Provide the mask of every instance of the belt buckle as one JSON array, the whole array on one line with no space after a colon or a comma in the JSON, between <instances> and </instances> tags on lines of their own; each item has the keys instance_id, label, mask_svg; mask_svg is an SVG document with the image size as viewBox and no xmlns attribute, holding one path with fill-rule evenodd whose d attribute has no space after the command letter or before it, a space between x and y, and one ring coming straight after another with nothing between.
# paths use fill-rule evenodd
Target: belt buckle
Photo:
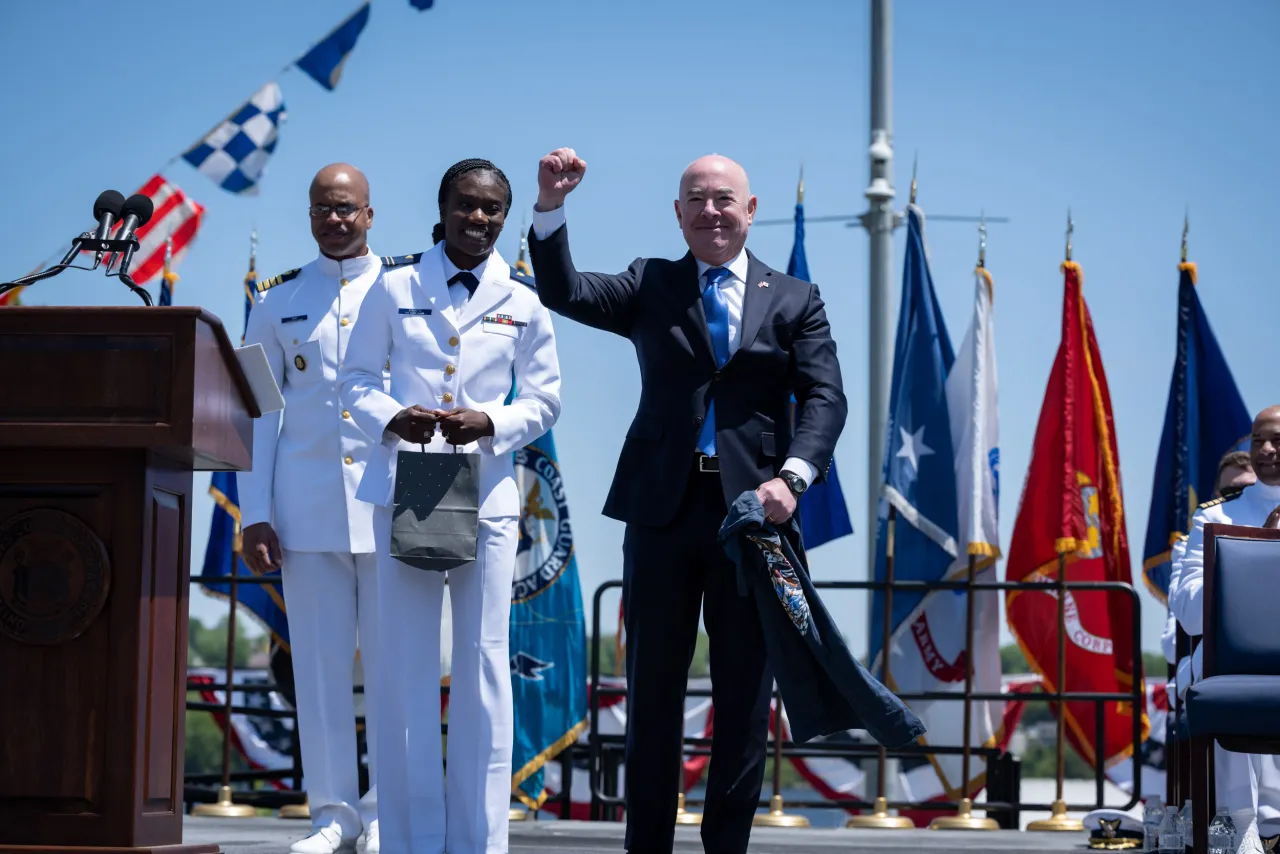
<instances>
[{"instance_id":1,"label":"belt buckle","mask_svg":"<svg viewBox=\"0 0 1280 854\"><path fill-rule=\"evenodd\" d=\"M699 455L698 460L698 471L701 473L715 473L719 471L718 464L718 457L705 455Z\"/></svg>"}]
</instances>

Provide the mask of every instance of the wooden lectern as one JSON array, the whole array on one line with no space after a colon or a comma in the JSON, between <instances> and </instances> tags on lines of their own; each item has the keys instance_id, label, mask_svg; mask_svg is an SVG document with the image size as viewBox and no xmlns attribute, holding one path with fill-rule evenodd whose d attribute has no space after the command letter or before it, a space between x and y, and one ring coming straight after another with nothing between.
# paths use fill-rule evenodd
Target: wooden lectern
<instances>
[{"instance_id":1,"label":"wooden lectern","mask_svg":"<svg viewBox=\"0 0 1280 854\"><path fill-rule=\"evenodd\" d=\"M217 845L182 845L184 748L191 510L193 470L245 470L251 468L253 419L261 412L221 321L201 309L188 307L90 308L17 307L0 309L0 686L0 852L218 854Z\"/></svg>"}]
</instances>

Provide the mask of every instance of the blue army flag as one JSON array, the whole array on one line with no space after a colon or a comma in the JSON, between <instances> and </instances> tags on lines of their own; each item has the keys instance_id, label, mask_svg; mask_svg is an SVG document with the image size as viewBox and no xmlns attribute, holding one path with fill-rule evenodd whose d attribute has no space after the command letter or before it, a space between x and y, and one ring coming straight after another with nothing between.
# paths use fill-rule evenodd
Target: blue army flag
<instances>
[{"instance_id":1,"label":"blue army flag","mask_svg":"<svg viewBox=\"0 0 1280 854\"><path fill-rule=\"evenodd\" d=\"M209 491L215 503L202 573L206 576L252 575L241 557L241 514L239 504L236 472L220 471L212 474ZM279 581L266 583L242 583L237 585L237 598L241 607L256 619L280 647L289 651L289 637L285 604ZM256 279L256 232L252 239L249 269L244 281L245 308L244 315L246 327L253 303ZM229 583L201 582L208 593L219 598L226 598L229 594Z\"/></svg>"},{"instance_id":2,"label":"blue army flag","mask_svg":"<svg viewBox=\"0 0 1280 854\"><path fill-rule=\"evenodd\" d=\"M545 802L544 765L575 742L587 726L586 628L567 500L551 431L514 453L515 478L521 502L516 568L513 582L510 627L510 657L514 712L512 792L527 806L536 810ZM518 281L534 286L523 251L511 274Z\"/></svg>"},{"instance_id":3,"label":"blue army flag","mask_svg":"<svg viewBox=\"0 0 1280 854\"><path fill-rule=\"evenodd\" d=\"M371 3L366 1L358 10L340 24L296 62L296 65L326 89L333 91L339 82L344 66L360 35L369 20Z\"/></svg>"},{"instance_id":4,"label":"blue army flag","mask_svg":"<svg viewBox=\"0 0 1280 854\"><path fill-rule=\"evenodd\" d=\"M955 357L932 283L925 242L923 212L913 204L908 206L906 257L882 469L883 484L878 515L875 581L886 579L889 509L896 511L893 559L895 580L935 581L945 578L957 557L958 514L956 476L946 384ZM925 594L899 590L893 592L890 629L894 645L902 629L921 606ZM873 593L870 651L873 668L881 668L884 615L884 591Z\"/></svg>"},{"instance_id":5,"label":"blue army flag","mask_svg":"<svg viewBox=\"0 0 1280 854\"><path fill-rule=\"evenodd\" d=\"M854 533L839 480L836 464L833 457L828 473L808 488L799 500L799 515L802 531L802 538L806 549L811 549L833 540ZM788 264L786 274L804 281L810 281L804 244L803 179L801 177L795 212L795 235L792 252Z\"/></svg>"},{"instance_id":6,"label":"blue army flag","mask_svg":"<svg viewBox=\"0 0 1280 854\"><path fill-rule=\"evenodd\" d=\"M1219 461L1228 451L1248 449L1252 421L1197 295L1195 264L1184 262L1180 264L1176 355L1156 465L1144 553L1144 577L1150 591L1162 601L1166 601L1171 572L1170 552L1173 542L1190 531L1190 518L1200 503L1214 495Z\"/></svg>"}]
</instances>

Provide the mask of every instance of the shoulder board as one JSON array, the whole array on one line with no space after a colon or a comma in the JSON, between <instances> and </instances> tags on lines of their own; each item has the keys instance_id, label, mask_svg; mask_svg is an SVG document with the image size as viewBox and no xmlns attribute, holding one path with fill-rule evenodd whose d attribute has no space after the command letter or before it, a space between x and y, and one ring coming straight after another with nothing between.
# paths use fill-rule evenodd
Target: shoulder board
<instances>
[{"instance_id":1,"label":"shoulder board","mask_svg":"<svg viewBox=\"0 0 1280 854\"><path fill-rule=\"evenodd\" d=\"M1198 509L1205 509L1223 504L1234 500L1238 498L1243 494L1243 490L1234 490L1221 496L1202 503Z\"/></svg>"},{"instance_id":2,"label":"shoulder board","mask_svg":"<svg viewBox=\"0 0 1280 854\"><path fill-rule=\"evenodd\" d=\"M536 281L532 275L524 273L514 266L511 266L509 273L511 280L525 285L536 290Z\"/></svg>"},{"instance_id":3,"label":"shoulder board","mask_svg":"<svg viewBox=\"0 0 1280 854\"><path fill-rule=\"evenodd\" d=\"M273 277L259 281L256 285L256 289L258 293L262 293L278 285L293 280L300 272L300 268L296 268Z\"/></svg>"},{"instance_id":4,"label":"shoulder board","mask_svg":"<svg viewBox=\"0 0 1280 854\"><path fill-rule=\"evenodd\" d=\"M399 256L382 256L381 260L383 267L392 267L417 264L423 253L418 253Z\"/></svg>"}]
</instances>

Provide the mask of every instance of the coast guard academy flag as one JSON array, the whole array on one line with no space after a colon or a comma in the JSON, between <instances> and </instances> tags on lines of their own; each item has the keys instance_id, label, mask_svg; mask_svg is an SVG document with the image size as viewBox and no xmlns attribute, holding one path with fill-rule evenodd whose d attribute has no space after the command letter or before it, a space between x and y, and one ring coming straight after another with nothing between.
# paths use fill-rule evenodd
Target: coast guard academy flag
<instances>
[{"instance_id":1,"label":"coast guard academy flag","mask_svg":"<svg viewBox=\"0 0 1280 854\"><path fill-rule=\"evenodd\" d=\"M806 549L811 549L843 536L852 534L853 530L840 484L834 457L827 475L810 486L801 497L799 503L799 515L802 531L802 538ZM810 281L804 244L803 184L801 184L795 214L795 236L792 253L788 263L787 274L803 281ZM794 396L792 402L794 418Z\"/></svg>"},{"instance_id":2,"label":"coast guard academy flag","mask_svg":"<svg viewBox=\"0 0 1280 854\"><path fill-rule=\"evenodd\" d=\"M552 434L548 433L514 453L515 478L521 501L516 569L513 582L510 630L511 675L514 710L514 730L512 791L528 808L539 809L548 796L544 783L544 766L576 741L587 726L586 630L568 506ZM511 271L514 279L533 286L521 253L521 262Z\"/></svg>"},{"instance_id":3,"label":"coast guard academy flag","mask_svg":"<svg viewBox=\"0 0 1280 854\"><path fill-rule=\"evenodd\" d=\"M371 3L366 2L355 12L296 62L297 66L330 92L335 89L340 79L345 64L369 18Z\"/></svg>"},{"instance_id":4,"label":"coast guard academy flag","mask_svg":"<svg viewBox=\"0 0 1280 854\"><path fill-rule=\"evenodd\" d=\"M893 558L895 580L943 580L957 559L957 502L955 461L945 383L954 361L954 353L934 291L925 244L923 211L913 204L909 206L905 265L882 471L884 486L879 505L875 579L882 582L886 576L889 508L896 509ZM899 590L893 592L891 632L897 647L901 630L917 617L924 600L923 594ZM882 668L881 653L884 619L884 591L873 593L870 651L873 667ZM888 679L881 679L897 693L905 691L893 666Z\"/></svg>"},{"instance_id":5,"label":"coast guard academy flag","mask_svg":"<svg viewBox=\"0 0 1280 854\"><path fill-rule=\"evenodd\" d=\"M183 159L227 191L238 194L256 195L268 161L277 144L279 127L287 117L282 93L277 83L271 82L264 86L247 102L182 155Z\"/></svg>"},{"instance_id":6,"label":"coast guard academy flag","mask_svg":"<svg viewBox=\"0 0 1280 854\"><path fill-rule=\"evenodd\" d=\"M241 555L241 514L239 506L236 472L213 472L209 491L215 503L202 574L228 576L234 572L238 577L252 575ZM290 647L286 610L280 582L237 584L238 603L269 632L277 644L287 651ZM250 271L245 280L245 325L253 302L251 281L256 281L254 253L250 252ZM207 592L219 599L229 596L229 584L214 582L201 582Z\"/></svg>"},{"instance_id":7,"label":"coast guard academy flag","mask_svg":"<svg viewBox=\"0 0 1280 854\"><path fill-rule=\"evenodd\" d=\"M1149 590L1162 601L1166 601L1171 573L1170 554L1171 544L1190 531L1190 518L1200 503L1215 494L1218 462L1228 451L1248 449L1253 424L1196 292L1196 265L1184 262L1180 266L1176 354L1156 466L1144 554L1144 577Z\"/></svg>"},{"instance_id":8,"label":"coast guard academy flag","mask_svg":"<svg viewBox=\"0 0 1280 854\"><path fill-rule=\"evenodd\" d=\"M1113 415L1103 364L1081 288L1081 269L1069 260L1063 266L1065 282L1061 339L1043 402L1006 567L1007 581L1055 581L1063 568L1068 580L1132 582ZM1116 591L1067 591L1065 599L1065 690L1076 692L1130 692L1137 677L1130 599ZM1145 709L1135 710L1131 703L1111 702L1104 704L1105 743L1099 744L1094 704L1085 701L1050 705L1054 714L1065 713L1066 739L1087 763L1094 765L1099 755L1107 767L1132 754L1133 714L1141 714L1141 739L1146 740L1151 726ZM1006 602L1007 621L1034 672L1040 674L1048 691L1057 691L1058 596L1053 590L1008 592Z\"/></svg>"},{"instance_id":9,"label":"coast guard academy flag","mask_svg":"<svg viewBox=\"0 0 1280 854\"><path fill-rule=\"evenodd\" d=\"M948 573L953 578L966 578L971 555L975 562L977 583L994 581L998 544L998 455L997 381L994 342L992 278L983 266L975 271L975 295L972 322L945 383L955 461L956 502L958 513L958 553ZM903 692L963 692L967 666L966 646L967 592L946 590L928 593L901 640L893 645L890 673ZM1002 686L999 647L999 602L995 590L974 593L974 691L1000 693ZM955 701L917 701L911 706L929 729L920 742L931 745L961 747L964 742L964 720ZM965 782L961 755L936 755L928 757L948 798L973 797L985 784L985 771L982 762L970 762L970 778ZM994 746L1002 740L1003 703L973 702L969 738L970 747Z\"/></svg>"}]
</instances>

